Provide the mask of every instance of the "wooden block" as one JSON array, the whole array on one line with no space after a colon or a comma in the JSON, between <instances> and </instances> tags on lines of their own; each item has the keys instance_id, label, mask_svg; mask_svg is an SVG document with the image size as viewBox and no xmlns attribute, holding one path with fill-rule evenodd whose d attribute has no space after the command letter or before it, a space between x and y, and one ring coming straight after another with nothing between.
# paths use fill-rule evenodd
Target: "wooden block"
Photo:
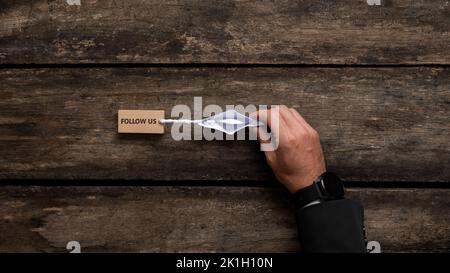
<instances>
[{"instance_id":1,"label":"wooden block","mask_svg":"<svg viewBox=\"0 0 450 273\"><path fill-rule=\"evenodd\" d=\"M118 110L118 133L133 133L156 134L164 134L164 125L160 124L159 120L164 118L164 110Z\"/></svg>"}]
</instances>

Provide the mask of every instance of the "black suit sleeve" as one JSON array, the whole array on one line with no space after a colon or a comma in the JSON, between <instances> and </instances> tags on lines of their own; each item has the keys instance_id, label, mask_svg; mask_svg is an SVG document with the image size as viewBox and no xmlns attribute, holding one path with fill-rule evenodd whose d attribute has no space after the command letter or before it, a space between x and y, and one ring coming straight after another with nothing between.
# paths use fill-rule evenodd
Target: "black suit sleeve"
<instances>
[{"instance_id":1,"label":"black suit sleeve","mask_svg":"<svg viewBox=\"0 0 450 273\"><path fill-rule=\"evenodd\" d=\"M348 252L361 253L366 252L364 228L364 214L362 206L357 202L347 199L342 199L323 202L318 204L296 209L296 217L300 242L302 251L307 252Z\"/></svg>"}]
</instances>

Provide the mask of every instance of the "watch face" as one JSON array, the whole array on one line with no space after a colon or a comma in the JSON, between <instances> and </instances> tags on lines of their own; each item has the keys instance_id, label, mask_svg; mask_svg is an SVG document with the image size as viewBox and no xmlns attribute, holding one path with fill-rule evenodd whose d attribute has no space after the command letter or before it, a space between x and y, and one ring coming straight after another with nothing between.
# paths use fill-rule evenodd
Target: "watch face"
<instances>
[{"instance_id":1,"label":"watch face","mask_svg":"<svg viewBox=\"0 0 450 273\"><path fill-rule=\"evenodd\" d=\"M328 194L336 198L341 198L344 196L345 192L343 184L341 180L337 176L332 173L326 172L328 173L325 173L322 179L325 188Z\"/></svg>"}]
</instances>

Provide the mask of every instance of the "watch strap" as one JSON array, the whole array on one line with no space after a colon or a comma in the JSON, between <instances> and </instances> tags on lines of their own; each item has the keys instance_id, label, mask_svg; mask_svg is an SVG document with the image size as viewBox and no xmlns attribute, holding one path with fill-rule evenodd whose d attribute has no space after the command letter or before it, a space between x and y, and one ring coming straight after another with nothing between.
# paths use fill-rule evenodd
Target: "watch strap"
<instances>
[{"instance_id":1,"label":"watch strap","mask_svg":"<svg viewBox=\"0 0 450 273\"><path fill-rule=\"evenodd\" d=\"M322 200L322 195L318 185L315 181L313 184L298 191L294 194L294 197L296 208L302 208L308 204L313 202Z\"/></svg>"}]
</instances>

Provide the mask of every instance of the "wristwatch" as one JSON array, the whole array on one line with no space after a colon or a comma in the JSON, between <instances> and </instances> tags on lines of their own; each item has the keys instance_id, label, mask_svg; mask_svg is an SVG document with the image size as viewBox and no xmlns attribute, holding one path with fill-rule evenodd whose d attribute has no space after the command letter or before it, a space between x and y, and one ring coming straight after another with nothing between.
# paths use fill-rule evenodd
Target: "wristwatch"
<instances>
[{"instance_id":1,"label":"wristwatch","mask_svg":"<svg viewBox=\"0 0 450 273\"><path fill-rule=\"evenodd\" d=\"M330 172L325 172L314 181L313 184L298 191L294 194L297 209L298 208L302 208L312 203L316 202L320 202L330 200L342 199L345 194L345 190L342 182L339 177L334 174Z\"/></svg>"}]
</instances>

